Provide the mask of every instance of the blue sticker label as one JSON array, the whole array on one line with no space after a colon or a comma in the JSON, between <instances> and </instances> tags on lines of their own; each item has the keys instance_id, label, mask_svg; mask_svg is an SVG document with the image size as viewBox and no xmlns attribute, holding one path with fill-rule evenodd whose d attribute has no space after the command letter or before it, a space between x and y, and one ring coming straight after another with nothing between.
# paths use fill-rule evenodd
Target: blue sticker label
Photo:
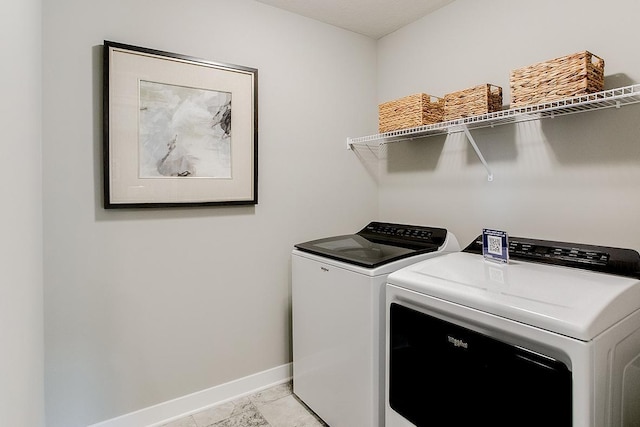
<instances>
[{"instance_id":1,"label":"blue sticker label","mask_svg":"<svg viewBox=\"0 0 640 427\"><path fill-rule=\"evenodd\" d=\"M483 254L485 259L504 263L508 263L509 257L509 253L508 234L503 231L488 229L483 229L482 239L483 243Z\"/></svg>"}]
</instances>

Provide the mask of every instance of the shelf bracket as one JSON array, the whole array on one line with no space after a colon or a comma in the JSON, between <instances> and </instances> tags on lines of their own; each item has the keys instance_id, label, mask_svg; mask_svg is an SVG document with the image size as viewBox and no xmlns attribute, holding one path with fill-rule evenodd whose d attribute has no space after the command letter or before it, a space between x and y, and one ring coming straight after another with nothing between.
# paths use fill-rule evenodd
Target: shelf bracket
<instances>
[{"instance_id":1,"label":"shelf bracket","mask_svg":"<svg viewBox=\"0 0 640 427\"><path fill-rule=\"evenodd\" d=\"M490 169L487 163L479 149L474 139L466 125L461 125L460 127L464 133L467 139L473 148L477 155L480 160L484 166L487 172L487 178L489 182L493 181L493 174Z\"/></svg>"}]
</instances>

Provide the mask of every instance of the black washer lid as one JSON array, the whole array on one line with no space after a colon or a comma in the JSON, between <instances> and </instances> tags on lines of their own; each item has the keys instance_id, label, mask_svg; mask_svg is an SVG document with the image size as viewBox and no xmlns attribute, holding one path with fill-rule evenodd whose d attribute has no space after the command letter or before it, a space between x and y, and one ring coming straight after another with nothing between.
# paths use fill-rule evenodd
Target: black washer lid
<instances>
[{"instance_id":1,"label":"black washer lid","mask_svg":"<svg viewBox=\"0 0 640 427\"><path fill-rule=\"evenodd\" d=\"M437 251L446 242L446 229L388 223L372 222L355 234L330 237L297 244L294 246L299 250L356 265L368 268L373 268L415 255Z\"/></svg>"}]
</instances>

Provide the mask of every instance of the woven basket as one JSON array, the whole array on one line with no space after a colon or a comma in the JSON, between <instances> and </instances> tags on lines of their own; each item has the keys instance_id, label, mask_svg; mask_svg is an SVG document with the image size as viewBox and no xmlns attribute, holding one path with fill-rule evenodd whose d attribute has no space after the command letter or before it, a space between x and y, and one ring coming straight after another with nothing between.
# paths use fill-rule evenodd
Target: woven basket
<instances>
[{"instance_id":1,"label":"woven basket","mask_svg":"<svg viewBox=\"0 0 640 427\"><path fill-rule=\"evenodd\" d=\"M445 113L444 120L446 121L498 111L502 110L502 88L491 84L483 84L471 88L451 93L445 95Z\"/></svg>"},{"instance_id":2,"label":"woven basket","mask_svg":"<svg viewBox=\"0 0 640 427\"><path fill-rule=\"evenodd\" d=\"M587 51L577 53L524 67L512 71L510 77L511 99L511 108L513 108L598 92L604 90L604 60Z\"/></svg>"},{"instance_id":3,"label":"woven basket","mask_svg":"<svg viewBox=\"0 0 640 427\"><path fill-rule=\"evenodd\" d=\"M401 98L396 100L383 103L379 105L379 132L383 133L401 129L406 129L436 123L442 121L444 110L444 100L424 93L418 93Z\"/></svg>"}]
</instances>

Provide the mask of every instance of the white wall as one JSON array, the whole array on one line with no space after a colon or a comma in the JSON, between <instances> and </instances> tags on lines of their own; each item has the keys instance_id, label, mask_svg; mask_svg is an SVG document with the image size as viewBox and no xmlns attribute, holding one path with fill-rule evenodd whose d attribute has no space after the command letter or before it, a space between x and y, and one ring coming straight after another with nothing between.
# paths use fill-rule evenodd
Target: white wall
<instances>
[{"instance_id":1,"label":"white wall","mask_svg":"<svg viewBox=\"0 0 640 427\"><path fill-rule=\"evenodd\" d=\"M47 426L52 427L84 426L290 362L290 251L294 243L324 236L351 232L377 216L376 183L364 164L345 148L346 136L364 134L376 124L375 73L375 41L248 0L111 0L107 1L45 0L43 17L44 45L44 250ZM259 204L254 207L106 211L101 207L102 45L104 39L259 69Z\"/></svg>"},{"instance_id":2,"label":"white wall","mask_svg":"<svg viewBox=\"0 0 640 427\"><path fill-rule=\"evenodd\" d=\"M379 195L380 216L397 221L443 225L455 232L462 245L466 245L487 226L508 231L510 235L627 247L640 249L640 229L637 225L640 209L639 187L640 171L640 104L623 108L473 131L476 140L494 174L494 182L488 182L482 165L462 134L428 138L389 146L386 159L382 162ZM624 86L640 82L640 56L636 54L638 38L637 18L640 14L640 3L635 0L616 0L604 3L596 0L544 0L533 2L526 0L458 0L434 13L380 40L378 47L378 101L382 102L417 92L424 92L439 96L483 83L492 83L503 87L506 105L510 101L509 72L513 69L586 49L605 59L606 88Z\"/></svg>"},{"instance_id":3,"label":"white wall","mask_svg":"<svg viewBox=\"0 0 640 427\"><path fill-rule=\"evenodd\" d=\"M42 200L41 143L41 0L13 0L3 5L3 11L0 17L0 36L3 59L0 74L0 92L3 96L0 118L2 129L2 157L3 166L0 170L0 199L3 205L0 214L0 317L0 426L44 426L43 371L42 257Z\"/></svg>"}]
</instances>

